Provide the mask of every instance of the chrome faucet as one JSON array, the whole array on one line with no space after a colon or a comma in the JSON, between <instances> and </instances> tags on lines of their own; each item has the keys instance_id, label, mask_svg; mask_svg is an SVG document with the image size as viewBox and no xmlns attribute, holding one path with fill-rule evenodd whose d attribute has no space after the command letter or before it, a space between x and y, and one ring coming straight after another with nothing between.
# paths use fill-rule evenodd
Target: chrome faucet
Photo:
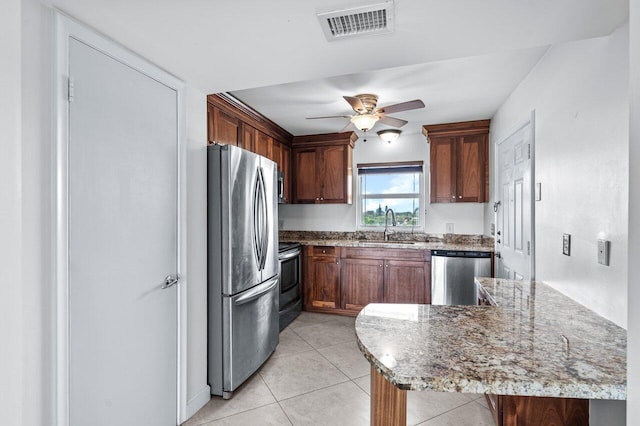
<instances>
[{"instance_id":1,"label":"chrome faucet","mask_svg":"<svg viewBox=\"0 0 640 426\"><path fill-rule=\"evenodd\" d=\"M396 220L394 211L390 208L386 208L388 209L385 211L385 215L384 226L385 224L384 233L384 241L388 241L388 235L394 231L388 231L388 217L389 213L391 213L392 219L392 226L396 227Z\"/></svg>"}]
</instances>

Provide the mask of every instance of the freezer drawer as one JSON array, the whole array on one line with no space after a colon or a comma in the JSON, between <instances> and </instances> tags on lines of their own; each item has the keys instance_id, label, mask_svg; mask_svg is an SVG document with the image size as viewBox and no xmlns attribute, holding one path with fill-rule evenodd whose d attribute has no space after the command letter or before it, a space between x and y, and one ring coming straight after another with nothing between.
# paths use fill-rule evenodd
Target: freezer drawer
<instances>
[{"instance_id":1,"label":"freezer drawer","mask_svg":"<svg viewBox=\"0 0 640 426\"><path fill-rule=\"evenodd\" d=\"M278 275L257 286L231 297L223 296L223 321L227 326L223 327L223 392L232 392L259 368L275 349L279 341L278 314Z\"/></svg>"}]
</instances>

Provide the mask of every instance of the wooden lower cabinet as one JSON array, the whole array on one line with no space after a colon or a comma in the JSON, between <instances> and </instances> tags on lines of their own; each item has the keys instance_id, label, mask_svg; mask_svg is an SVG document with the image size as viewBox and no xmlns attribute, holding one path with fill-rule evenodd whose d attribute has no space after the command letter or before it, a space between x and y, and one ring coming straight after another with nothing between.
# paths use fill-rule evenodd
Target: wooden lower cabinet
<instances>
[{"instance_id":1,"label":"wooden lower cabinet","mask_svg":"<svg viewBox=\"0 0 640 426\"><path fill-rule=\"evenodd\" d=\"M384 298L384 270L382 260L370 259L347 259L342 260L341 271L342 307L347 310L358 312L368 303L383 302Z\"/></svg>"},{"instance_id":2,"label":"wooden lower cabinet","mask_svg":"<svg viewBox=\"0 0 640 426\"><path fill-rule=\"evenodd\" d=\"M354 316L369 303L430 303L430 252L426 250L308 246L305 250L305 275L304 288L305 300L304 304L305 310L334 313Z\"/></svg>"},{"instance_id":3,"label":"wooden lower cabinet","mask_svg":"<svg viewBox=\"0 0 640 426\"><path fill-rule=\"evenodd\" d=\"M390 303L411 303L430 304L430 263L423 261L387 260L386 259L384 269L385 274L384 279L385 284L384 289L384 301Z\"/></svg>"},{"instance_id":4,"label":"wooden lower cabinet","mask_svg":"<svg viewBox=\"0 0 640 426\"><path fill-rule=\"evenodd\" d=\"M336 247L312 246L305 247L304 288L304 304L305 310L318 310L335 309L340 307L340 260L339 256L340 248Z\"/></svg>"},{"instance_id":5,"label":"wooden lower cabinet","mask_svg":"<svg viewBox=\"0 0 640 426\"><path fill-rule=\"evenodd\" d=\"M564 426L589 426L589 400L582 399L500 395L486 395L487 402L492 413L497 426L543 426L547 425Z\"/></svg>"}]
</instances>

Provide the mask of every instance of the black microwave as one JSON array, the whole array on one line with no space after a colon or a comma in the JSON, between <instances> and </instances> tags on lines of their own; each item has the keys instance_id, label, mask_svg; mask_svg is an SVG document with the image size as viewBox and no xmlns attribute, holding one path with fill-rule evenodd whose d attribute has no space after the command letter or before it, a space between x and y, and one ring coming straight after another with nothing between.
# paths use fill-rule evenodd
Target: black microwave
<instances>
[{"instance_id":1,"label":"black microwave","mask_svg":"<svg viewBox=\"0 0 640 426\"><path fill-rule=\"evenodd\" d=\"M282 204L286 203L285 193L284 188L285 188L284 183L284 174L282 171L278 171L277 175L278 177L277 187L278 195L278 204Z\"/></svg>"}]
</instances>

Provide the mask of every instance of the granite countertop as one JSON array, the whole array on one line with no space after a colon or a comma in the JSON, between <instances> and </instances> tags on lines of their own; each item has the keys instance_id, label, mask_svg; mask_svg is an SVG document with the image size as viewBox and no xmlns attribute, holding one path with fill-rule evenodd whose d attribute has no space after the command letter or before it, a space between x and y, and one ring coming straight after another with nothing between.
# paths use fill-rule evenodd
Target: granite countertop
<instances>
[{"instance_id":1,"label":"granite countertop","mask_svg":"<svg viewBox=\"0 0 640 426\"><path fill-rule=\"evenodd\" d=\"M451 250L493 252L493 238L488 238L483 236L469 235L423 234L415 234L404 232L398 232L390 234L389 241L384 241L383 232L325 232L303 231L281 231L279 236L280 242L299 242L304 245L325 246L356 247L389 248L426 250Z\"/></svg>"},{"instance_id":2,"label":"granite countertop","mask_svg":"<svg viewBox=\"0 0 640 426\"><path fill-rule=\"evenodd\" d=\"M496 306L451 306L384 304L369 304L358 315L355 328L360 349L372 365L389 381L401 389L515 395L626 400L626 331L541 282L519 281L483 278L476 280L484 294Z\"/></svg>"}]
</instances>

